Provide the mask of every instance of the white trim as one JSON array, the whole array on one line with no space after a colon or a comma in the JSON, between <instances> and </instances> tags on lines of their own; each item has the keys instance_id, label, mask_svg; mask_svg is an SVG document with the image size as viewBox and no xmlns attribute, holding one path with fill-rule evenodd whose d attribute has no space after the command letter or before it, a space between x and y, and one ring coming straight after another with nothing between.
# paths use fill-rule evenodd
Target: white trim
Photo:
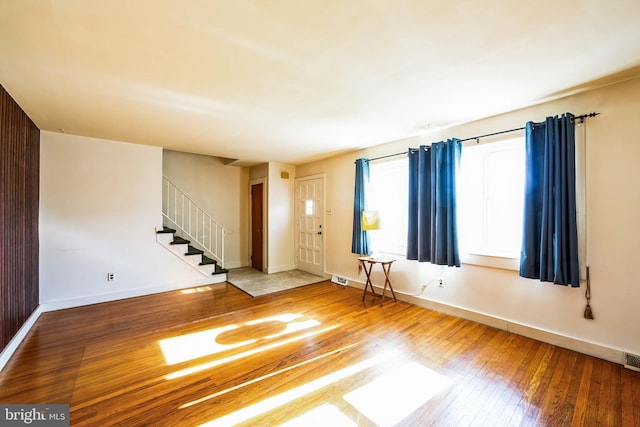
<instances>
[{"instance_id":1,"label":"white trim","mask_svg":"<svg viewBox=\"0 0 640 427\"><path fill-rule=\"evenodd\" d=\"M312 180L321 178L324 180L326 177L326 173L320 173L318 174L311 175L300 177L296 177L295 181L301 181Z\"/></svg>"},{"instance_id":2,"label":"white trim","mask_svg":"<svg viewBox=\"0 0 640 427\"><path fill-rule=\"evenodd\" d=\"M0 371L2 370L38 319L42 313L112 301L184 289L192 287L220 283L226 281L226 274L220 274L208 277L204 280L193 281L194 283L179 282L168 287L162 287L142 288L134 290L77 298L41 303L24 323L17 333L10 341L0 354Z\"/></svg>"},{"instance_id":3,"label":"white trim","mask_svg":"<svg viewBox=\"0 0 640 427\"><path fill-rule=\"evenodd\" d=\"M543 342L609 361L619 364L624 364L624 351L622 350L586 341L533 327L468 309L443 303L423 297L411 295L394 289L397 299L409 303L453 316L476 322ZM365 283L358 279L347 277L349 286L364 290ZM382 287L374 284L375 288L382 291ZM332 273L328 273L330 278ZM391 294L387 292L387 297ZM388 302L388 297L384 300Z\"/></svg>"},{"instance_id":4,"label":"white trim","mask_svg":"<svg viewBox=\"0 0 640 427\"><path fill-rule=\"evenodd\" d=\"M199 265L202 259L201 255L185 255L189 244L179 244L173 245L171 244L174 234L172 233L156 233L156 242L172 254L206 277L210 277L215 270L215 264Z\"/></svg>"},{"instance_id":5,"label":"white trim","mask_svg":"<svg viewBox=\"0 0 640 427\"><path fill-rule=\"evenodd\" d=\"M42 305L39 305L32 313L14 336L0 353L0 371L2 370L31 329L41 314L46 311Z\"/></svg>"},{"instance_id":6,"label":"white trim","mask_svg":"<svg viewBox=\"0 0 640 427\"><path fill-rule=\"evenodd\" d=\"M503 269L519 271L520 265L520 260L516 258L505 257L499 256L481 255L465 253L460 253L460 259L461 263Z\"/></svg>"},{"instance_id":7,"label":"white trim","mask_svg":"<svg viewBox=\"0 0 640 427\"><path fill-rule=\"evenodd\" d=\"M144 288L135 289L126 291L97 295L53 301L42 304L44 311L52 311L89 305L154 294L178 290L198 286L220 283L226 281L226 274L220 274L218 275L212 275L206 278L184 282L175 283L169 286Z\"/></svg>"},{"instance_id":8,"label":"white trim","mask_svg":"<svg viewBox=\"0 0 640 427\"><path fill-rule=\"evenodd\" d=\"M473 321L554 345L613 362L619 364L624 364L624 351L617 349L543 330L463 308L420 297L413 296L402 291L394 290L399 300L450 315ZM187 288L197 285L185 285L185 283L168 288L148 288L135 291L116 293L83 298L63 300L39 305L0 354L0 371L2 370L20 344L43 312L52 311L110 301ZM365 284L361 280L340 275L348 279L348 286L363 290ZM335 273L325 272L325 278L330 278ZM380 286L374 285L378 290L382 290Z\"/></svg>"},{"instance_id":9,"label":"white trim","mask_svg":"<svg viewBox=\"0 0 640 427\"><path fill-rule=\"evenodd\" d=\"M299 252L298 247L299 247L297 231L298 232L297 220L299 220L298 203L298 186L300 182L318 179L320 179L322 183L322 214L321 222L323 227L322 252L322 273L323 277L326 276L326 252L327 230L326 225L328 208L326 202L326 173L321 173L300 177L296 177L294 189L294 221L296 225L295 227L294 248L295 257L294 264L294 269L298 269L298 256Z\"/></svg>"},{"instance_id":10,"label":"white trim","mask_svg":"<svg viewBox=\"0 0 640 427\"><path fill-rule=\"evenodd\" d=\"M267 268L267 274L271 274L276 273L293 270L297 269L295 264L288 264L286 265L281 265Z\"/></svg>"}]
</instances>

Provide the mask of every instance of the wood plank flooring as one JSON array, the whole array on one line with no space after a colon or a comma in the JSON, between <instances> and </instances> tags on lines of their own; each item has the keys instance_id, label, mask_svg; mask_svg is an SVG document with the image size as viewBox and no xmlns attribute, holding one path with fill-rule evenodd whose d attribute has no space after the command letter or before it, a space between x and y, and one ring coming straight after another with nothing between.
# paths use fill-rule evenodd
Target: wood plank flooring
<instances>
[{"instance_id":1,"label":"wood plank flooring","mask_svg":"<svg viewBox=\"0 0 640 427\"><path fill-rule=\"evenodd\" d=\"M381 301L369 295L363 304L360 290L324 282L254 299L227 283L94 305L43 314L0 375L0 403L70 403L72 426L224 426L321 425L484 426L640 426L640 374L612 363L510 333L401 302Z\"/></svg>"}]
</instances>

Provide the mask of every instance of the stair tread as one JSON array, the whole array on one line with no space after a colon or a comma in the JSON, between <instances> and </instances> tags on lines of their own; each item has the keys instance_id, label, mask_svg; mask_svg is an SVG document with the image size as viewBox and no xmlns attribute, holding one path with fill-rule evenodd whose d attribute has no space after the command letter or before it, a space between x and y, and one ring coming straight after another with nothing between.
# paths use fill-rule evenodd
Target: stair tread
<instances>
[{"instance_id":1,"label":"stair tread","mask_svg":"<svg viewBox=\"0 0 640 427\"><path fill-rule=\"evenodd\" d=\"M173 242L172 240L171 244L189 244L190 242L190 241L179 236L175 236L174 234Z\"/></svg>"},{"instance_id":2,"label":"stair tread","mask_svg":"<svg viewBox=\"0 0 640 427\"><path fill-rule=\"evenodd\" d=\"M177 231L175 230L164 226L162 230L157 230L156 233L159 234L167 234L174 233Z\"/></svg>"},{"instance_id":3,"label":"stair tread","mask_svg":"<svg viewBox=\"0 0 640 427\"><path fill-rule=\"evenodd\" d=\"M215 270L212 273L212 275L223 274L228 273L229 269L222 268L218 265L218 261L214 259L208 257L204 255L204 251L196 248L190 245L191 241L176 235L175 236L176 230L164 226L162 230L156 230L156 234L167 234L174 233L173 240L170 244L172 245L183 244L187 244L187 251L183 254L186 256L197 255L201 255L201 261L199 264L200 266L213 265L215 266Z\"/></svg>"},{"instance_id":4,"label":"stair tread","mask_svg":"<svg viewBox=\"0 0 640 427\"><path fill-rule=\"evenodd\" d=\"M206 256L203 253L202 258L202 262L201 260L200 265L209 265L213 264L217 265L218 261L210 258Z\"/></svg>"},{"instance_id":5,"label":"stair tread","mask_svg":"<svg viewBox=\"0 0 640 427\"><path fill-rule=\"evenodd\" d=\"M201 255L205 252L190 245L189 244L187 252L186 251L185 255Z\"/></svg>"}]
</instances>

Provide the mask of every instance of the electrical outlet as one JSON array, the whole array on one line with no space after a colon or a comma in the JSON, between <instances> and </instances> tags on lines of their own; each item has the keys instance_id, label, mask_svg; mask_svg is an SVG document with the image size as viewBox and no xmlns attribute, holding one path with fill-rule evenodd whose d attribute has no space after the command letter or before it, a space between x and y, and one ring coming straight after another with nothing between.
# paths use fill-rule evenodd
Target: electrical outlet
<instances>
[{"instance_id":1,"label":"electrical outlet","mask_svg":"<svg viewBox=\"0 0 640 427\"><path fill-rule=\"evenodd\" d=\"M439 279L438 280L438 287L442 288L444 287L444 283L442 278L441 278Z\"/></svg>"},{"instance_id":2,"label":"electrical outlet","mask_svg":"<svg viewBox=\"0 0 640 427\"><path fill-rule=\"evenodd\" d=\"M113 281L115 280L115 276L114 273L107 273L107 281Z\"/></svg>"}]
</instances>

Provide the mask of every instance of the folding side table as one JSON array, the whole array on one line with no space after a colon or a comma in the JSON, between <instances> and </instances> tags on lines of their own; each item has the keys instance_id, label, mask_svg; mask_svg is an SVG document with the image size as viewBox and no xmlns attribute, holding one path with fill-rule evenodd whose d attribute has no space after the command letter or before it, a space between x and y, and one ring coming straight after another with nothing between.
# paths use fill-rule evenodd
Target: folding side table
<instances>
[{"instance_id":1,"label":"folding side table","mask_svg":"<svg viewBox=\"0 0 640 427\"><path fill-rule=\"evenodd\" d=\"M365 272L367 279L362 299L364 301L368 288L370 287L372 293L376 296L378 296L374 289L371 279L371 272L374 265L380 264L385 275L385 282L382 294L382 303L384 302L385 294L387 286L388 286L395 302L397 300L389 276L392 263L396 260L392 259L382 259L367 257L360 257L359 260Z\"/></svg>"}]
</instances>

